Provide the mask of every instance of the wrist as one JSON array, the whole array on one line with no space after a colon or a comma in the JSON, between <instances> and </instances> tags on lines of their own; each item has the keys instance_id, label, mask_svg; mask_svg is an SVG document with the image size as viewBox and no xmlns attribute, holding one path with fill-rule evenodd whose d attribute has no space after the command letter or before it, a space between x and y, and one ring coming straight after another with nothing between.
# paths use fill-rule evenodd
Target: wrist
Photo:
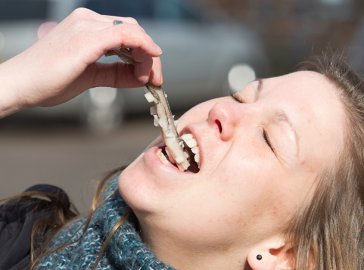
<instances>
[{"instance_id":1,"label":"wrist","mask_svg":"<svg viewBox=\"0 0 364 270\"><path fill-rule=\"evenodd\" d=\"M10 99L3 98L3 95L1 95L0 106L0 119L12 114L21 110L21 106L15 102Z\"/></svg>"},{"instance_id":2,"label":"wrist","mask_svg":"<svg viewBox=\"0 0 364 270\"><path fill-rule=\"evenodd\" d=\"M22 104L21 100L18 96L17 91L15 84L16 81L19 81L19 79L13 77L15 73L11 72L6 62L0 65L0 119L21 110L24 106Z\"/></svg>"}]
</instances>

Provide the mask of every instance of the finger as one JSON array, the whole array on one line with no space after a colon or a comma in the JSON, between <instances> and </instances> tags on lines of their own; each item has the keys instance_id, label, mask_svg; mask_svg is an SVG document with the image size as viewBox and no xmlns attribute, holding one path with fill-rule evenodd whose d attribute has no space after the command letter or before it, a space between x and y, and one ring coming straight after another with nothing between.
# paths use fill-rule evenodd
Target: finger
<instances>
[{"instance_id":1,"label":"finger","mask_svg":"<svg viewBox=\"0 0 364 270\"><path fill-rule=\"evenodd\" d=\"M145 83L138 80L135 76L135 66L131 65L124 64L119 62L113 63L95 63L96 72L93 74L87 75L88 79L93 78L91 85L91 87L104 86L118 88L127 88L142 87Z\"/></svg>"},{"instance_id":2,"label":"finger","mask_svg":"<svg viewBox=\"0 0 364 270\"><path fill-rule=\"evenodd\" d=\"M139 25L138 21L134 18L130 17L121 17L105 15L104 16L103 14L101 19L106 22L111 23L116 20L121 22L126 23L132 24Z\"/></svg>"},{"instance_id":3,"label":"finger","mask_svg":"<svg viewBox=\"0 0 364 270\"><path fill-rule=\"evenodd\" d=\"M162 55L162 50L143 29L139 25L131 24L121 24L119 25L112 25L107 28L102 30L102 35L104 39L108 42L107 46L108 46L107 50L119 47L127 47L137 49L139 49L149 56L156 57ZM100 36L97 37L100 38Z\"/></svg>"},{"instance_id":4,"label":"finger","mask_svg":"<svg viewBox=\"0 0 364 270\"><path fill-rule=\"evenodd\" d=\"M132 50L131 51L131 56L134 61L134 62L138 63L142 63L146 61L150 61L152 57L144 52L144 50L137 48Z\"/></svg>"},{"instance_id":5,"label":"finger","mask_svg":"<svg viewBox=\"0 0 364 270\"><path fill-rule=\"evenodd\" d=\"M135 62L134 66L135 66L134 70L134 74L137 79L144 84L148 82L151 71L151 69L153 64L153 60L151 57L143 59L143 62Z\"/></svg>"},{"instance_id":6,"label":"finger","mask_svg":"<svg viewBox=\"0 0 364 270\"><path fill-rule=\"evenodd\" d=\"M161 85L163 81L162 72L162 67L160 57L151 58L150 56L146 55L143 51L139 49L134 49L136 50L132 50L132 57L136 66L135 72L135 76L141 81L147 83L148 81L157 86Z\"/></svg>"},{"instance_id":7,"label":"finger","mask_svg":"<svg viewBox=\"0 0 364 270\"><path fill-rule=\"evenodd\" d=\"M138 49L151 56L154 57L160 56L162 54L162 50L144 30L143 28L138 25L125 24L120 26L121 30L120 36L121 40L121 45L126 47Z\"/></svg>"},{"instance_id":8,"label":"finger","mask_svg":"<svg viewBox=\"0 0 364 270\"><path fill-rule=\"evenodd\" d=\"M154 58L153 59L153 65L150 73L149 80L149 81L152 85L159 86L163 84L163 80L162 69L161 59L158 57Z\"/></svg>"},{"instance_id":9,"label":"finger","mask_svg":"<svg viewBox=\"0 0 364 270\"><path fill-rule=\"evenodd\" d=\"M94 20L104 22L110 23L111 25L114 20L118 20L121 21L125 23L134 24L138 24L137 20L131 17L123 17L117 16L103 15L96 12L90 9L84 8L81 7L76 9L72 12L70 16L72 20L81 20L79 19L86 20Z\"/></svg>"}]
</instances>

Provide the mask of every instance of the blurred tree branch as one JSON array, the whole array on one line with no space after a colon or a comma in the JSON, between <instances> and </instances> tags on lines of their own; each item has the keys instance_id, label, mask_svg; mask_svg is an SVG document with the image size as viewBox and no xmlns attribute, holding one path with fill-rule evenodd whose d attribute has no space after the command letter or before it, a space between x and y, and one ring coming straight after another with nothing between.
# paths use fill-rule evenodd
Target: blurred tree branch
<instances>
[{"instance_id":1,"label":"blurred tree branch","mask_svg":"<svg viewBox=\"0 0 364 270\"><path fill-rule=\"evenodd\" d=\"M262 0L258 1L254 0L197 0L199 4L206 8L206 12L209 12L215 16L228 20L232 20L246 24L255 30L262 36L271 57L272 63L276 68L275 73L285 72L292 67L293 64L310 54L319 52L328 47L338 50L345 50L352 40L361 19L364 15L364 1L358 0L325 1L321 0L278 0L274 1L268 0Z\"/></svg>"}]
</instances>

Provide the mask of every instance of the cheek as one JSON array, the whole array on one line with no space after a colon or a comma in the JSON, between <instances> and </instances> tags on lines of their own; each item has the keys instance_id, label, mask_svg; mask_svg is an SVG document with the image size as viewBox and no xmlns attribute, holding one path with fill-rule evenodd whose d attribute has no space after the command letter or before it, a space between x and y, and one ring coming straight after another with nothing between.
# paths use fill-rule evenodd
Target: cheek
<instances>
[{"instance_id":1,"label":"cheek","mask_svg":"<svg viewBox=\"0 0 364 270\"><path fill-rule=\"evenodd\" d=\"M226 190L222 190L220 186L216 185L215 179L209 179L210 184L199 187L189 191L185 197L173 202L173 207L169 207L168 220L169 224L168 228L174 228L185 241L191 241L193 245L212 246L218 246L231 243L241 232L245 224L241 222L244 212L241 204L230 195Z\"/></svg>"},{"instance_id":2,"label":"cheek","mask_svg":"<svg viewBox=\"0 0 364 270\"><path fill-rule=\"evenodd\" d=\"M224 218L220 220L232 226L234 224L240 226L244 225L256 212L256 208L261 208L266 198L265 182L269 182L268 179L262 179L263 175L259 175L256 165L252 162L253 168L247 164L240 164L240 168L232 167L221 167L221 172L210 178L210 184L204 188L204 193L209 194L209 198L203 203L207 205L202 212L206 210L206 214L212 213L206 208L210 207L215 214Z\"/></svg>"},{"instance_id":3,"label":"cheek","mask_svg":"<svg viewBox=\"0 0 364 270\"><path fill-rule=\"evenodd\" d=\"M281 212L286 212L281 206L284 206L286 192L290 192L282 184L284 177L282 173L273 162L268 159L263 159L256 155L250 157L246 156L239 159L235 157L221 167L220 180L216 195L221 201L230 202L226 207L229 213L231 207L231 212L230 216L233 216L236 211L235 218L241 218L240 223L244 223L248 220L256 219L265 214L268 216L276 216Z\"/></svg>"},{"instance_id":4,"label":"cheek","mask_svg":"<svg viewBox=\"0 0 364 270\"><path fill-rule=\"evenodd\" d=\"M285 226L291 219L291 218L301 211L307 206L309 205L312 198L313 193L316 189L316 180L317 175L313 172L309 172L304 169L297 168L293 173L282 176L282 181L278 184L279 192L277 192L275 206L272 211L276 210L271 214L275 214L282 222Z\"/></svg>"},{"instance_id":5,"label":"cheek","mask_svg":"<svg viewBox=\"0 0 364 270\"><path fill-rule=\"evenodd\" d=\"M265 209L264 206L269 199L259 187L259 182L246 176L242 176L238 179L237 175L233 174L225 175L224 177L214 178L209 178L209 184L203 186L190 191L187 197L179 201L179 207L173 209L173 214L177 215L169 220L178 220L178 231L183 234L186 239L198 240L209 245L227 245L236 242L246 241L257 230L268 230L263 224L268 224L262 218Z\"/></svg>"}]
</instances>

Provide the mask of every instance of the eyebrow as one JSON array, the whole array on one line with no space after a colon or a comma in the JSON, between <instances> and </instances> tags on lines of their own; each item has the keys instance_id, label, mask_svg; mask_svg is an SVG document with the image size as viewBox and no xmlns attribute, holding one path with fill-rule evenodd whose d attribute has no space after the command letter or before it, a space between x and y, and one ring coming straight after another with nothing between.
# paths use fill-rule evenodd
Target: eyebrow
<instances>
[{"instance_id":1,"label":"eyebrow","mask_svg":"<svg viewBox=\"0 0 364 270\"><path fill-rule=\"evenodd\" d=\"M274 119L280 121L286 122L289 126L293 132L294 135L297 152L297 156L299 157L299 137L297 132L295 128L287 114L284 110L276 110L274 114ZM263 88L263 79L257 79L258 84L256 88L255 97L255 101L257 101L258 100Z\"/></svg>"}]
</instances>

